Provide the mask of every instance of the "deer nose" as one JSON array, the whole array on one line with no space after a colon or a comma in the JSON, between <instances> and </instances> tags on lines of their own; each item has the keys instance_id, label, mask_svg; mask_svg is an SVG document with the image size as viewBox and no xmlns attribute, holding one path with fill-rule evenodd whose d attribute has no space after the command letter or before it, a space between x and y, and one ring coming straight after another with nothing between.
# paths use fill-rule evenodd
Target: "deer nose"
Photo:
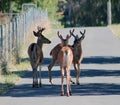
<instances>
[{"instance_id":1,"label":"deer nose","mask_svg":"<svg viewBox=\"0 0 120 105\"><path fill-rule=\"evenodd\" d=\"M51 43L51 41L48 42Z\"/></svg>"}]
</instances>

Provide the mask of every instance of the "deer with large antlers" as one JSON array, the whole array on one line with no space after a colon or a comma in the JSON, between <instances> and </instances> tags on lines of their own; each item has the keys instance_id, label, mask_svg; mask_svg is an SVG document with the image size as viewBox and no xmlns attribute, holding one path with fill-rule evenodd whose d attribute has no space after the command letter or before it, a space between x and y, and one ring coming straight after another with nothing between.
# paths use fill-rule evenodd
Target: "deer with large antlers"
<instances>
[{"instance_id":1,"label":"deer with large antlers","mask_svg":"<svg viewBox=\"0 0 120 105\"><path fill-rule=\"evenodd\" d=\"M81 32L80 30L80 34L82 35L79 39L78 35L74 35L73 32L74 34L74 29L71 31L70 29L70 36L71 34L74 38L74 42L72 46L70 44L69 47L72 47L73 51L73 56L74 54L73 61L74 67L77 72L76 79L76 83L79 84L80 70L80 64L83 58L82 55L82 50L81 41L84 39L86 30L83 31L85 32ZM58 54L60 50L62 47L61 43L59 44L58 44L51 50L50 55L52 56L52 60L48 67L49 73L49 81L52 85L53 84L52 81L52 79L51 70L55 63L57 59ZM72 80L70 81L73 83L74 83ZM76 66L77 63L77 68Z\"/></svg>"},{"instance_id":2,"label":"deer with large antlers","mask_svg":"<svg viewBox=\"0 0 120 105\"><path fill-rule=\"evenodd\" d=\"M28 49L28 54L30 59L30 63L33 71L33 85L31 86L36 87L41 86L41 69L43 58L43 53L42 48L43 44L46 44L44 43L49 44L52 42L50 40L43 36L42 32L46 29L44 28L38 27L38 31L37 32L33 31L34 36L37 37L37 43L34 43L30 44L29 48ZM39 66L39 80L38 77L38 71L37 70Z\"/></svg>"},{"instance_id":3,"label":"deer with large antlers","mask_svg":"<svg viewBox=\"0 0 120 105\"><path fill-rule=\"evenodd\" d=\"M71 79L70 76L70 68L72 64L73 58L73 54L72 50L68 45L68 41L71 36L72 35L68 36L70 35L67 35L65 40L62 36L62 35L59 34L59 30L58 32L58 36L61 40L61 43L63 47L62 48L59 52L58 54L58 58L57 59L60 65L61 73L61 94L63 97L64 93L64 83L63 85L64 81L64 72L66 72L66 83L67 87L66 88L66 92L67 96L70 96L71 95L71 91L70 80Z\"/></svg>"},{"instance_id":4,"label":"deer with large antlers","mask_svg":"<svg viewBox=\"0 0 120 105\"><path fill-rule=\"evenodd\" d=\"M74 43L72 47L73 47L73 52L74 56L73 59L74 57L73 62L74 68L77 72L76 79L76 83L79 84L80 72L80 65L83 59L83 55L82 48L81 41L84 39L86 30L83 31L85 32L81 32L80 30L80 34L82 35L79 39L78 36L73 34L73 30L72 33L70 30L70 34L75 38ZM77 65L77 66L76 67L76 65Z\"/></svg>"}]
</instances>

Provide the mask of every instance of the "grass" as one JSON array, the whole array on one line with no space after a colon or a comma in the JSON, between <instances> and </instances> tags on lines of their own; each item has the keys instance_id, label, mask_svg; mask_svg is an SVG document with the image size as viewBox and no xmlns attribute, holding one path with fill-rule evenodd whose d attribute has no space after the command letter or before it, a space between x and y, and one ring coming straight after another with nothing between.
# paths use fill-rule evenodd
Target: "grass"
<instances>
[{"instance_id":1,"label":"grass","mask_svg":"<svg viewBox=\"0 0 120 105\"><path fill-rule=\"evenodd\" d=\"M22 64L12 66L11 68L8 68L9 70L7 74L1 74L0 77L0 95L4 94L9 88L13 87L16 83L24 74L28 69L29 66L27 62L27 64L23 63L20 63Z\"/></svg>"},{"instance_id":2,"label":"grass","mask_svg":"<svg viewBox=\"0 0 120 105\"><path fill-rule=\"evenodd\" d=\"M110 26L109 27L115 35L117 35L120 39L120 24L114 24Z\"/></svg>"}]
</instances>

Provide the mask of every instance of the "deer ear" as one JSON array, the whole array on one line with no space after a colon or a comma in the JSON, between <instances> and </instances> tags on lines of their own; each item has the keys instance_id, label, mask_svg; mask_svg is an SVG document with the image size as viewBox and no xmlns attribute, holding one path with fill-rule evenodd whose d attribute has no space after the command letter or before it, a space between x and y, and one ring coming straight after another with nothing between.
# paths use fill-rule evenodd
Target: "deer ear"
<instances>
[{"instance_id":1,"label":"deer ear","mask_svg":"<svg viewBox=\"0 0 120 105\"><path fill-rule=\"evenodd\" d=\"M38 37L36 36L38 36L36 32L34 30L33 32L34 36Z\"/></svg>"}]
</instances>

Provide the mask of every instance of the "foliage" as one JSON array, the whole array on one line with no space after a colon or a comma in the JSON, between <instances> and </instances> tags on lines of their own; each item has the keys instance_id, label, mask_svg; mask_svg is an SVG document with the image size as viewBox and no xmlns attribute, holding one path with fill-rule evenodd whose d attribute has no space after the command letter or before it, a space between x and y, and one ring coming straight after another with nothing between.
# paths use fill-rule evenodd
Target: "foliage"
<instances>
[{"instance_id":1,"label":"foliage","mask_svg":"<svg viewBox=\"0 0 120 105\"><path fill-rule=\"evenodd\" d=\"M117 36L118 36L119 39L120 37L120 24L113 24L109 26L110 30Z\"/></svg>"},{"instance_id":2,"label":"foliage","mask_svg":"<svg viewBox=\"0 0 120 105\"><path fill-rule=\"evenodd\" d=\"M63 17L62 22L66 27L68 26L72 27L70 26L102 26L107 25L107 4L108 0L67 0L67 2L62 6L65 6L64 13L64 19ZM112 22L115 23L120 23L120 0L111 0L112 10Z\"/></svg>"},{"instance_id":3,"label":"foliage","mask_svg":"<svg viewBox=\"0 0 120 105\"><path fill-rule=\"evenodd\" d=\"M112 4L112 19L113 21L111 22L116 23L120 23L120 0L111 0Z\"/></svg>"},{"instance_id":4,"label":"foliage","mask_svg":"<svg viewBox=\"0 0 120 105\"><path fill-rule=\"evenodd\" d=\"M8 2L8 0L3 0L2 1L1 5L0 8L1 6L0 10L7 12L10 12L11 11L15 13L17 12L17 13L21 11L22 7L22 4L25 3L33 3L37 5L37 7L48 11L49 17L54 20L62 18L60 17L62 16L57 16L56 13L58 10L58 5L57 7L58 3L59 0L9 0L11 2Z\"/></svg>"},{"instance_id":5,"label":"foliage","mask_svg":"<svg viewBox=\"0 0 120 105\"><path fill-rule=\"evenodd\" d=\"M108 0L0 0L2 1L0 6L0 10L4 11L9 12L11 5L11 10L14 12L20 12L22 7L22 4L25 3L35 3L37 6L38 7L48 11L49 17L53 20L61 20L62 24L66 26L101 26L107 25L107 4ZM120 0L111 0L112 10L112 23L120 23ZM56 15L56 12L60 11L60 10L64 12L64 15ZM63 5L59 5L60 3L61 1Z\"/></svg>"}]
</instances>

